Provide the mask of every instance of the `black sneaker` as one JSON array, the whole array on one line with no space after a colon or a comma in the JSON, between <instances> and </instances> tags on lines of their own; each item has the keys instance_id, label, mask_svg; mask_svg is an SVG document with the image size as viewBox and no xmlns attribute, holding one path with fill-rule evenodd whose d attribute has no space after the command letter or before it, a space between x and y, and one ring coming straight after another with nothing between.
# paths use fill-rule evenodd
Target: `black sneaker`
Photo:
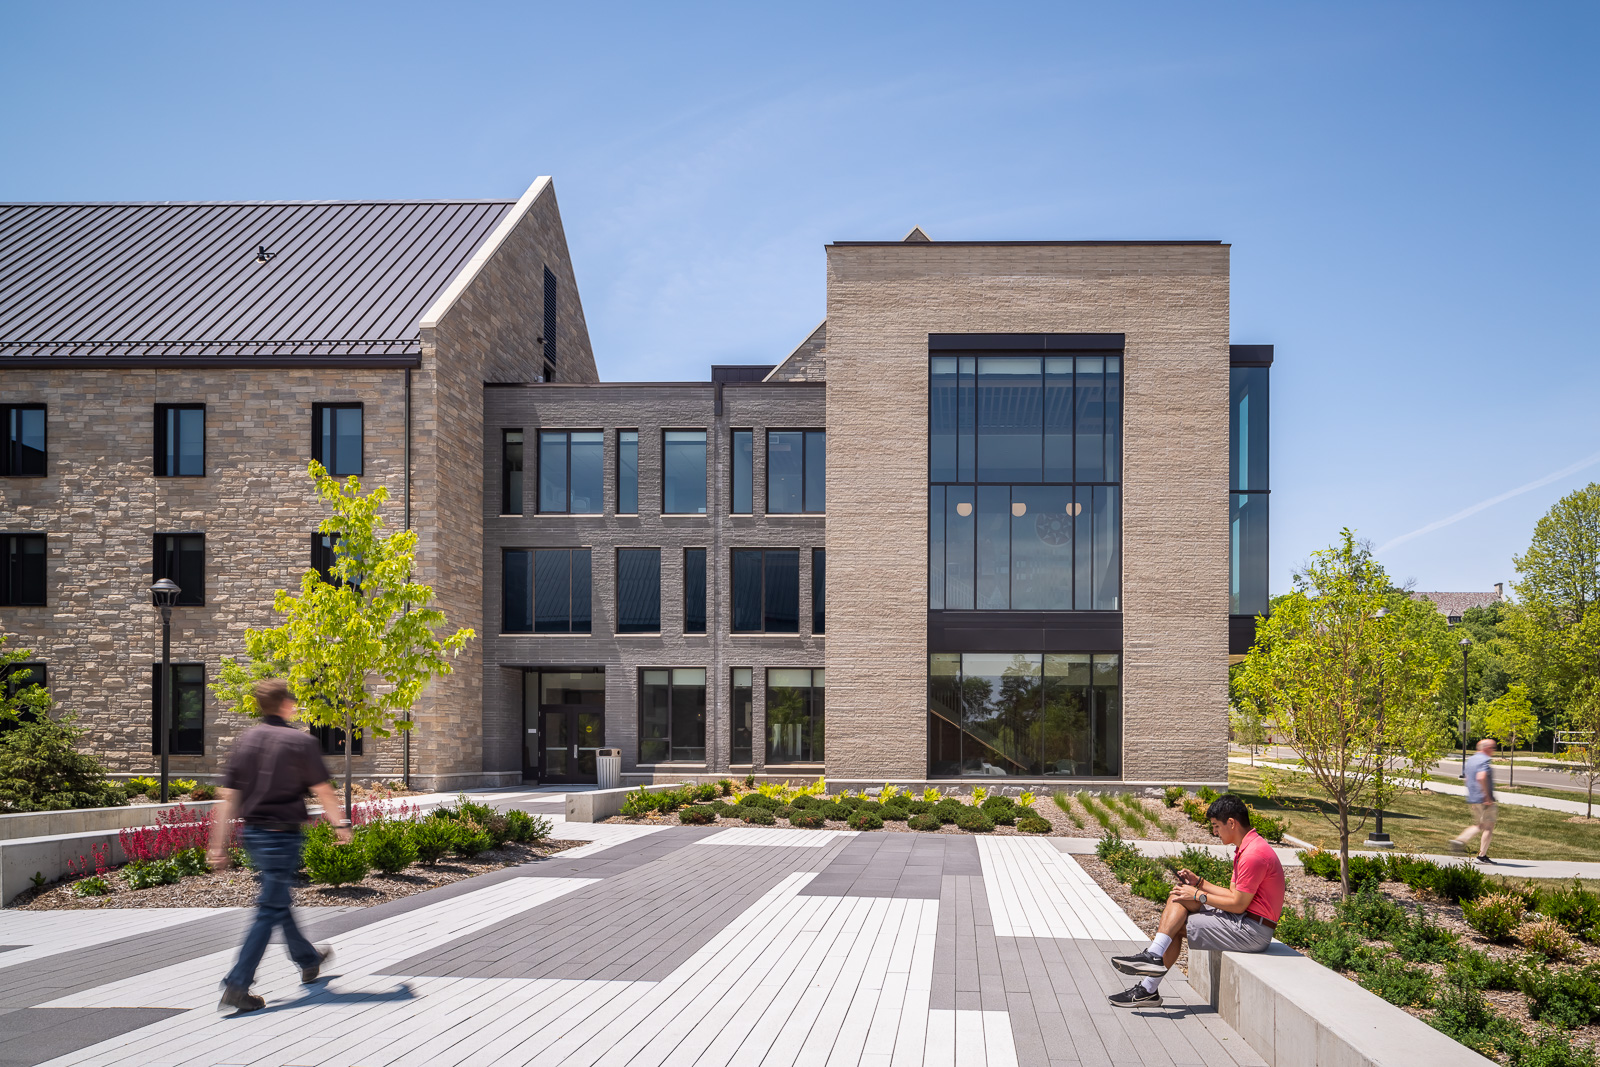
<instances>
[{"instance_id":1,"label":"black sneaker","mask_svg":"<svg viewBox=\"0 0 1600 1067\"><path fill-rule=\"evenodd\" d=\"M264 998L249 993L247 989L225 986L218 1008L219 1012L231 1011L235 1014L243 1014L263 1009L266 1005Z\"/></svg>"},{"instance_id":2,"label":"black sneaker","mask_svg":"<svg viewBox=\"0 0 1600 1067\"><path fill-rule=\"evenodd\" d=\"M1107 999L1113 1006L1126 1008L1141 1007L1159 1007L1163 1003L1159 990L1152 992L1145 989L1142 983L1137 983L1127 990L1117 993L1108 995Z\"/></svg>"},{"instance_id":3,"label":"black sneaker","mask_svg":"<svg viewBox=\"0 0 1600 1067\"><path fill-rule=\"evenodd\" d=\"M1167 973L1168 968L1164 963L1163 958L1147 949L1136 954L1124 956L1115 956L1111 958L1112 965L1122 973L1144 977L1159 977Z\"/></svg>"},{"instance_id":4,"label":"black sneaker","mask_svg":"<svg viewBox=\"0 0 1600 1067\"><path fill-rule=\"evenodd\" d=\"M1494 861L1486 855L1480 855L1476 857L1476 862L1481 864L1494 865L1496 861Z\"/></svg>"},{"instance_id":5,"label":"black sneaker","mask_svg":"<svg viewBox=\"0 0 1600 1067\"><path fill-rule=\"evenodd\" d=\"M319 979L321 967L332 961L334 953L330 946L323 946L317 949L319 956L318 962L307 967L301 968L301 978L302 984L312 984Z\"/></svg>"}]
</instances>

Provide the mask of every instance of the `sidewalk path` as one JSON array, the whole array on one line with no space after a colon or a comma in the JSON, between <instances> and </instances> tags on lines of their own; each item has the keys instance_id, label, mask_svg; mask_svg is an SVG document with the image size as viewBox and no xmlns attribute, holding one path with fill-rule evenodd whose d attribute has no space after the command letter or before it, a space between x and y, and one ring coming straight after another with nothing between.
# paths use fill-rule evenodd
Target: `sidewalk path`
<instances>
[{"instance_id":1,"label":"sidewalk path","mask_svg":"<svg viewBox=\"0 0 1600 1067\"><path fill-rule=\"evenodd\" d=\"M1574 801L1502 791L1497 794L1500 803L1513 806L1529 807L1570 814L1583 815L1588 810L1584 801ZM1428 781L1424 787L1429 791L1445 795L1466 797L1465 785ZM1254 766L1298 773L1310 773L1300 766L1257 759ZM1246 757L1229 757L1229 763L1250 766L1250 760Z\"/></svg>"}]
</instances>

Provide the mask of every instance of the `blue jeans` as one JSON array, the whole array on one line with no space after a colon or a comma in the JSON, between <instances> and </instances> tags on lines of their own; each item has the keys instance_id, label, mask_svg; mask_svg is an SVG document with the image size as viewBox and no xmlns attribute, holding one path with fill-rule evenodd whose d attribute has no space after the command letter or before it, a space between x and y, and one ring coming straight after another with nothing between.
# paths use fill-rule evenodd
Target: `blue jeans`
<instances>
[{"instance_id":1,"label":"blue jeans","mask_svg":"<svg viewBox=\"0 0 1600 1067\"><path fill-rule=\"evenodd\" d=\"M247 826L243 830L243 843L260 878L260 889L254 921L247 932L236 963L224 980L225 987L248 990L275 928L282 927L290 958L302 969L321 962L319 953L297 928L291 910L291 891L301 864L302 836L301 831L273 831Z\"/></svg>"}]
</instances>

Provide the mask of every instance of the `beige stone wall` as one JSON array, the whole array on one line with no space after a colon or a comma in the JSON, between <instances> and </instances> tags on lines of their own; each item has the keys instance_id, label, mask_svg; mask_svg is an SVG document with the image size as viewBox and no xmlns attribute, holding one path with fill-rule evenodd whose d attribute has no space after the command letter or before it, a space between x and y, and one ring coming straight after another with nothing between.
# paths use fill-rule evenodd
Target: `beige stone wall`
<instances>
[{"instance_id":1,"label":"beige stone wall","mask_svg":"<svg viewBox=\"0 0 1600 1067\"><path fill-rule=\"evenodd\" d=\"M543 271L546 266L558 277L558 381L591 382L599 380L553 188L548 186L434 329L423 330L423 365L414 378L413 524L419 534L418 559L421 578L432 585L452 627L471 626L480 636L453 662L454 674L434 681L425 712L419 710L414 751L414 778L443 789L486 782L484 750L482 515L483 383L532 381L542 368ZM520 780L520 771L492 778L494 782Z\"/></svg>"},{"instance_id":2,"label":"beige stone wall","mask_svg":"<svg viewBox=\"0 0 1600 1067\"><path fill-rule=\"evenodd\" d=\"M360 401L365 405L364 482L389 488L388 522L401 524L403 484L403 370L0 370L0 394L12 402L47 403L48 477L0 479L0 530L48 534L47 605L0 608L0 630L17 635L10 646L29 648L46 664L52 696L89 729L88 744L118 773L152 770L150 666L162 653L159 615L148 602L155 532L197 532L206 534L206 604L175 609L172 641L174 661L205 663L208 682L215 680L223 656L243 657L243 630L278 623L270 604L277 588L296 588L310 561L310 535L328 512L304 471L311 457L312 403ZM155 403L206 403L206 477L158 478L152 475ZM173 771L183 777L213 773L247 720L223 710L207 692L204 756L173 756ZM357 774L398 774L399 743L371 739L356 764Z\"/></svg>"},{"instance_id":3,"label":"beige stone wall","mask_svg":"<svg viewBox=\"0 0 1600 1067\"><path fill-rule=\"evenodd\" d=\"M966 246L916 243L897 246L829 246L827 319L829 464L828 774L848 778L921 777L926 773L927 338L929 333L1118 332L1126 334L1123 497L1124 777L1128 780L1224 780L1227 714L1227 492L1229 248L1218 245Z\"/></svg>"}]
</instances>

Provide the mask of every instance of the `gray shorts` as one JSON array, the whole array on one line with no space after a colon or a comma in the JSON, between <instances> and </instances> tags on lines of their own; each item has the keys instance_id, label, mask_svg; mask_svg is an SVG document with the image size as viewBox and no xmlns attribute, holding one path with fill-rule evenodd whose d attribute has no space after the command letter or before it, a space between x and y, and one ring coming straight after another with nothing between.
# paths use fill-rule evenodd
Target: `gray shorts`
<instances>
[{"instance_id":1,"label":"gray shorts","mask_svg":"<svg viewBox=\"0 0 1600 1067\"><path fill-rule=\"evenodd\" d=\"M1228 913L1206 905L1200 911L1189 914L1187 921L1186 935L1191 949L1217 951L1260 952L1265 950L1273 939L1273 930L1240 914Z\"/></svg>"}]
</instances>

